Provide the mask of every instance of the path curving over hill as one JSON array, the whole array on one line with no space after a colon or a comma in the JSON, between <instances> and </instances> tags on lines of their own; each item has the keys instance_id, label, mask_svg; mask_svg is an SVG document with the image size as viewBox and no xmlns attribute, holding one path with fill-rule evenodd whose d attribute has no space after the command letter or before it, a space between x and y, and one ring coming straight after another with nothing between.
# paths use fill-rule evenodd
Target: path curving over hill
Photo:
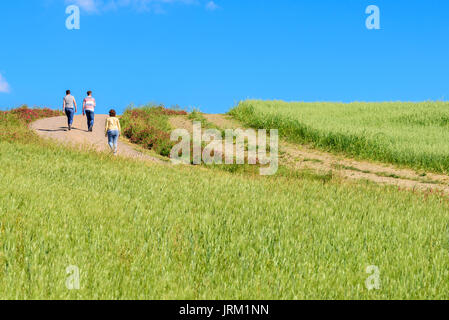
<instances>
[{"instance_id":1,"label":"path curving over hill","mask_svg":"<svg viewBox=\"0 0 449 320\"><path fill-rule=\"evenodd\" d=\"M281 152L280 159L280 163L289 167L302 170L304 169L322 173L331 172L335 175L346 179L355 180L366 180L379 184L396 186L402 188L413 190L431 191L440 191L449 194L449 176L441 174L437 174L429 172L418 172L414 170L406 168L399 168L389 164L352 159L341 155L316 150L307 146L287 142L280 140L280 147ZM243 128L242 124L238 121L226 115L214 114L204 114L205 119L223 129L228 129Z\"/></svg>"},{"instance_id":2,"label":"path curving over hill","mask_svg":"<svg viewBox=\"0 0 449 320\"><path fill-rule=\"evenodd\" d=\"M36 121L31 124L31 128L41 137L55 140L65 144L90 147L97 151L106 152L110 150L107 139L104 132L105 128L105 121L108 116L106 115L95 115L95 124L92 132L88 132L87 127L87 119L81 115L75 115L72 131L68 131L67 120L66 116L41 119ZM124 157L135 158L157 162L163 162L161 160L138 151L135 147L123 141L119 141L118 148L118 155Z\"/></svg>"},{"instance_id":3,"label":"path curving over hill","mask_svg":"<svg viewBox=\"0 0 449 320\"><path fill-rule=\"evenodd\" d=\"M395 167L391 165L347 158L343 156L324 152L301 145L280 141L280 163L291 168L310 170L321 173L331 172L337 176L352 180L367 180L378 184L391 185L407 189L429 191L438 191L449 194L449 176L427 172L418 172L412 169ZM31 128L40 136L44 138L49 138L66 144L90 147L98 151L108 152L109 148L104 132L106 115L96 115L94 128L93 132L87 132L86 117L79 115L74 117L74 128L68 132L66 117L58 117L41 119L31 124ZM121 140L119 144L118 156L140 159L161 163L166 162L139 151L138 147ZM204 114L205 119L223 129L234 129L242 126L239 122L225 115ZM171 117L170 122L173 128L181 128L192 131L192 122L183 116Z\"/></svg>"}]
</instances>

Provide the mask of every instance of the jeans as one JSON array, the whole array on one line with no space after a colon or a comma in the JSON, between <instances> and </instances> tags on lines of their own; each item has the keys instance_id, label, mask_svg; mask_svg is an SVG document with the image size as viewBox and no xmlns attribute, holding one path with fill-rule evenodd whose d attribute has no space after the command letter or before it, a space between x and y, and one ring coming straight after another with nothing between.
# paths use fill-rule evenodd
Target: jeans
<instances>
[{"instance_id":1,"label":"jeans","mask_svg":"<svg viewBox=\"0 0 449 320\"><path fill-rule=\"evenodd\" d=\"M117 144L119 136L119 131L117 130L110 130L107 132L108 138L108 142L111 149L114 153L117 151Z\"/></svg>"},{"instance_id":2,"label":"jeans","mask_svg":"<svg viewBox=\"0 0 449 320\"><path fill-rule=\"evenodd\" d=\"M73 108L65 108L65 112L68 119L68 124L70 127L73 123L74 113L75 113Z\"/></svg>"},{"instance_id":3,"label":"jeans","mask_svg":"<svg viewBox=\"0 0 449 320\"><path fill-rule=\"evenodd\" d=\"M87 124L88 128L89 128L93 127L94 123L94 111L86 110L85 109L85 113L87 118Z\"/></svg>"}]
</instances>

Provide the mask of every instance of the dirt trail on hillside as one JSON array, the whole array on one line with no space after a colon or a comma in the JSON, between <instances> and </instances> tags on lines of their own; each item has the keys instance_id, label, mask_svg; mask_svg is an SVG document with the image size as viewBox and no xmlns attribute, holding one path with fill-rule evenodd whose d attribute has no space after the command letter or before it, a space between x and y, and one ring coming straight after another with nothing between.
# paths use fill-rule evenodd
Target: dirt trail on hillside
<instances>
[{"instance_id":1,"label":"dirt trail on hillside","mask_svg":"<svg viewBox=\"0 0 449 320\"><path fill-rule=\"evenodd\" d=\"M41 137L52 139L70 145L87 147L102 152L109 152L110 150L107 139L105 136L105 121L108 116L106 115L95 115L95 124L92 132L88 132L87 127L87 118L80 115L74 116L74 121L72 131L68 131L67 120L66 116L41 119L36 121L31 124L31 128ZM163 161L138 151L135 146L121 140L118 143L118 156L154 161L155 162L163 162Z\"/></svg>"},{"instance_id":2,"label":"dirt trail on hillside","mask_svg":"<svg viewBox=\"0 0 449 320\"><path fill-rule=\"evenodd\" d=\"M345 178L357 180L368 180L379 184L394 185L402 188L422 190L438 190L449 194L449 176L438 174L419 172L409 169L397 168L391 165L365 161L360 161L329 153L318 151L309 147L284 141L280 141L280 163L292 168L303 169L308 169L315 172L324 173L332 172L332 174ZM223 129L227 129L244 128L239 122L226 115L214 114L204 114L204 117L210 122Z\"/></svg>"},{"instance_id":3,"label":"dirt trail on hillside","mask_svg":"<svg viewBox=\"0 0 449 320\"><path fill-rule=\"evenodd\" d=\"M332 172L333 175L344 178L358 180L366 180L380 184L392 185L408 189L441 191L449 195L449 176L425 172L418 172L411 169L398 168L391 165L367 161L360 161L337 155L316 150L303 145L289 143L281 139L279 147L280 151L280 164L296 169L310 170L321 174ZM94 128L93 132L88 132L86 118L79 115L74 117L74 128L68 132L66 117L60 117L41 119L31 124L31 128L35 130L37 134L45 138L50 138L66 144L90 147L98 151L110 151L104 133L106 115L96 115ZM122 140L119 144L118 156L148 160L160 163L166 163L159 159L138 151L138 147ZM206 120L223 129L245 128L239 122L226 115L212 114L204 114ZM184 116L170 117L170 123L173 128L183 128L192 131L192 122Z\"/></svg>"}]
</instances>

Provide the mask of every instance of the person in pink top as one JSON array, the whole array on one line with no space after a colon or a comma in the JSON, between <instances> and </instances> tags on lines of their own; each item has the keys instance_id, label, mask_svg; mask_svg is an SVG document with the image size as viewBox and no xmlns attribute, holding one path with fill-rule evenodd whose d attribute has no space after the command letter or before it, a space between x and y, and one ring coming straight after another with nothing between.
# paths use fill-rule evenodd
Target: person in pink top
<instances>
[{"instance_id":1,"label":"person in pink top","mask_svg":"<svg viewBox=\"0 0 449 320\"><path fill-rule=\"evenodd\" d=\"M95 100L92 96L92 91L88 91L87 93L87 97L84 99L83 104L83 116L86 115L87 119L88 132L92 132L93 131L94 121L94 113L96 105L96 101Z\"/></svg>"}]
</instances>

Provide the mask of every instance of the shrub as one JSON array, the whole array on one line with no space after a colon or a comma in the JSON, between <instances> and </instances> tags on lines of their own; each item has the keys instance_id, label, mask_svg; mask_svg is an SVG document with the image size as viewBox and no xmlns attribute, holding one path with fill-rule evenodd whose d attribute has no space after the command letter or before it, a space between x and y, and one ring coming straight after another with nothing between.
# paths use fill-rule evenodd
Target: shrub
<instances>
[{"instance_id":1,"label":"shrub","mask_svg":"<svg viewBox=\"0 0 449 320\"><path fill-rule=\"evenodd\" d=\"M0 140L12 142L22 141L23 142L28 142L33 141L36 137L27 126L29 123L42 118L61 116L62 112L44 108L43 109L35 108L31 109L24 105L22 107L8 111L0 111Z\"/></svg>"},{"instance_id":2,"label":"shrub","mask_svg":"<svg viewBox=\"0 0 449 320\"><path fill-rule=\"evenodd\" d=\"M147 149L152 150L164 156L169 156L171 150L174 144L170 139L170 133L171 128L168 120L169 116L182 115L187 115L186 111L175 110L166 108L162 105L156 106L152 105L149 105L138 108L129 107L121 118L121 121L124 135L133 143L138 144Z\"/></svg>"},{"instance_id":3,"label":"shrub","mask_svg":"<svg viewBox=\"0 0 449 320\"><path fill-rule=\"evenodd\" d=\"M7 114L9 113L15 115L21 120L27 123L30 123L36 120L43 118L53 117L57 116L61 116L63 114L59 111L57 111L46 108L41 109L37 108L30 109L25 105L21 107L10 111L4 112L3 113Z\"/></svg>"}]
</instances>

